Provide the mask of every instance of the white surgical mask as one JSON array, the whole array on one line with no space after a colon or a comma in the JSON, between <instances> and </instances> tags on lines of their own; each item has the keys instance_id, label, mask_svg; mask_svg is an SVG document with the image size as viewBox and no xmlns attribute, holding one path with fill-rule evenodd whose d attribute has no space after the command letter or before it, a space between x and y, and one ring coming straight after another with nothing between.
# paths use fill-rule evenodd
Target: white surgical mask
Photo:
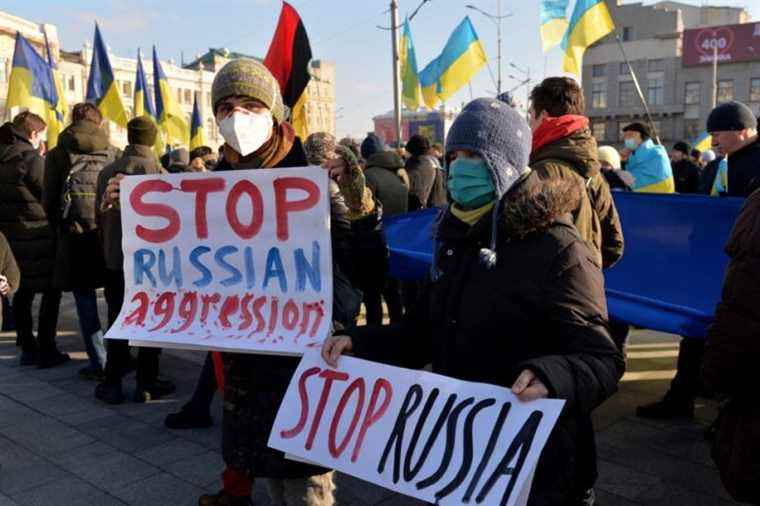
<instances>
[{"instance_id":1,"label":"white surgical mask","mask_svg":"<svg viewBox=\"0 0 760 506\"><path fill-rule=\"evenodd\" d=\"M246 156L258 150L271 136L273 125L273 119L270 111L262 113L245 112L236 110L219 122L219 129L220 133L230 147L242 156Z\"/></svg>"},{"instance_id":2,"label":"white surgical mask","mask_svg":"<svg viewBox=\"0 0 760 506\"><path fill-rule=\"evenodd\" d=\"M36 138L33 140L30 139L30 142L35 150L39 149L39 148L42 143L46 138L47 134L47 129L37 133Z\"/></svg>"}]
</instances>

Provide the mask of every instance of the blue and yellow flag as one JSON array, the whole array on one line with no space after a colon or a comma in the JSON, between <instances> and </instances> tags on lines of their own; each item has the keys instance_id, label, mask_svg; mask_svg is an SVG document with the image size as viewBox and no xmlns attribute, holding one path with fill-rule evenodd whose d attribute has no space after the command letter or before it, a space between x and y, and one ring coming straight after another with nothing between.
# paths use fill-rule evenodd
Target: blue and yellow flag
<instances>
[{"instance_id":1,"label":"blue and yellow flag","mask_svg":"<svg viewBox=\"0 0 760 506\"><path fill-rule=\"evenodd\" d=\"M450 37L440 55L426 66L419 75L420 83L425 104L429 108L434 108L439 101L445 101L471 80L487 63L487 57L482 44L479 39L469 18L466 16Z\"/></svg>"},{"instance_id":2,"label":"blue and yellow flag","mask_svg":"<svg viewBox=\"0 0 760 506\"><path fill-rule=\"evenodd\" d=\"M108 56L106 47L97 23L95 29L92 60L87 87L86 100L97 105L104 118L114 122L122 128L126 128L128 117L120 96L117 82Z\"/></svg>"},{"instance_id":3,"label":"blue and yellow flag","mask_svg":"<svg viewBox=\"0 0 760 506\"><path fill-rule=\"evenodd\" d=\"M141 52L138 49L138 55L136 76L134 92L134 117L143 116L148 116L157 122L157 117L152 98L148 92L147 80L142 60ZM156 139L153 149L158 158L164 153L165 148L164 137L159 127Z\"/></svg>"},{"instance_id":4,"label":"blue and yellow flag","mask_svg":"<svg viewBox=\"0 0 760 506\"><path fill-rule=\"evenodd\" d=\"M562 41L561 46L565 54L563 65L563 71L580 76L581 74L583 56L587 48L600 39L614 30L614 24L606 4L603 0L577 0L574 10L564 37Z\"/></svg>"},{"instance_id":5,"label":"blue and yellow flag","mask_svg":"<svg viewBox=\"0 0 760 506\"><path fill-rule=\"evenodd\" d=\"M567 7L570 0L541 0L539 8L540 20L540 31L543 51L545 52L561 43L568 27L568 21L566 15Z\"/></svg>"},{"instance_id":6,"label":"blue and yellow flag","mask_svg":"<svg viewBox=\"0 0 760 506\"><path fill-rule=\"evenodd\" d=\"M6 108L10 110L15 107L26 109L40 116L45 120L49 127L58 123L55 107L59 101L52 70L47 61L40 56L34 48L21 34L17 31L14 53L6 103ZM53 147L58 139L54 129L49 128L48 135L54 134L55 138L48 138L49 146Z\"/></svg>"},{"instance_id":7,"label":"blue and yellow flag","mask_svg":"<svg viewBox=\"0 0 760 506\"><path fill-rule=\"evenodd\" d=\"M206 145L205 133L199 106L197 93L196 93L194 102L191 125L190 144L190 150Z\"/></svg>"},{"instance_id":8,"label":"blue and yellow flag","mask_svg":"<svg viewBox=\"0 0 760 506\"><path fill-rule=\"evenodd\" d=\"M183 145L188 141L190 133L188 127L184 114L174 99L165 74L158 58L156 49L154 45L153 50L153 58L154 80L156 113L159 125L166 136L166 143L175 143Z\"/></svg>"},{"instance_id":9,"label":"blue and yellow flag","mask_svg":"<svg viewBox=\"0 0 760 506\"><path fill-rule=\"evenodd\" d=\"M49 65L55 86L57 102L53 105L55 114L50 116L51 121L48 122L47 143L47 148L51 149L57 145L57 140L64 127L65 119L68 109L61 80L57 68L57 63L54 58L50 47L46 32L44 34L48 65Z\"/></svg>"},{"instance_id":10,"label":"blue and yellow flag","mask_svg":"<svg viewBox=\"0 0 760 506\"><path fill-rule=\"evenodd\" d=\"M422 101L422 95L420 85L416 57L408 17L405 21L400 43L400 55L402 90L402 99L405 106L409 109L415 111L419 108Z\"/></svg>"},{"instance_id":11,"label":"blue and yellow flag","mask_svg":"<svg viewBox=\"0 0 760 506\"><path fill-rule=\"evenodd\" d=\"M697 138L693 144L694 148L700 151L700 152L704 152L712 148L712 137L708 132L704 131Z\"/></svg>"}]
</instances>

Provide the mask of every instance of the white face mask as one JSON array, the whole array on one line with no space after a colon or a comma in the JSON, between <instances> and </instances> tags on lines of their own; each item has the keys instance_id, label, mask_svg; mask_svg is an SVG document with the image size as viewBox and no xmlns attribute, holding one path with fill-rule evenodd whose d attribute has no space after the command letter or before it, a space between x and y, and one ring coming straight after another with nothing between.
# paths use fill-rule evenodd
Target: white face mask
<instances>
[{"instance_id":1,"label":"white face mask","mask_svg":"<svg viewBox=\"0 0 760 506\"><path fill-rule=\"evenodd\" d=\"M236 110L219 122L219 129L220 133L230 147L242 156L246 156L258 150L270 137L272 133L273 123L271 112L257 113Z\"/></svg>"},{"instance_id":2,"label":"white face mask","mask_svg":"<svg viewBox=\"0 0 760 506\"><path fill-rule=\"evenodd\" d=\"M45 131L39 132L38 132L34 139L30 139L30 142L35 150L39 149L39 148L42 143L46 138L47 134L47 129L43 130Z\"/></svg>"}]
</instances>

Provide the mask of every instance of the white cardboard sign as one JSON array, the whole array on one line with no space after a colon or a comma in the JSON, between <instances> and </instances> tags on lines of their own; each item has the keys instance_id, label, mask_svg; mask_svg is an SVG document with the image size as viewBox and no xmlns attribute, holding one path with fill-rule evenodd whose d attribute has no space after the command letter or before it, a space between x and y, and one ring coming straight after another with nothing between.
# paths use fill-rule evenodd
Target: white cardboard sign
<instances>
[{"instance_id":1,"label":"white cardboard sign","mask_svg":"<svg viewBox=\"0 0 760 506\"><path fill-rule=\"evenodd\" d=\"M312 347L318 347L330 331L332 308L332 266L329 224L330 210L327 172L317 167L125 177L121 184L121 209L126 290L124 304L118 319L106 335L110 339L128 339L140 345L281 354L300 354Z\"/></svg>"},{"instance_id":2,"label":"white cardboard sign","mask_svg":"<svg viewBox=\"0 0 760 506\"><path fill-rule=\"evenodd\" d=\"M466 382L427 372L404 369L349 357L341 357L339 370L329 369L316 350L310 350L302 359L278 412L268 445L294 458L322 465L422 500L441 505L477 504L518 506L526 504L537 461L565 403L561 400L542 400L526 403L520 401L506 388L485 384Z\"/></svg>"}]
</instances>

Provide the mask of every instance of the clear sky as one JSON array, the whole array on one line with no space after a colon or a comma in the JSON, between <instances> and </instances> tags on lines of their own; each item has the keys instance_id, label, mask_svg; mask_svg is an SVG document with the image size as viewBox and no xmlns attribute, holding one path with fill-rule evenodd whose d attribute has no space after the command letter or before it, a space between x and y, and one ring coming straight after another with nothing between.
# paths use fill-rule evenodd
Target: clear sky
<instances>
[{"instance_id":1,"label":"clear sky","mask_svg":"<svg viewBox=\"0 0 760 506\"><path fill-rule=\"evenodd\" d=\"M64 49L75 50L92 39L93 21L99 20L106 41L118 56L135 56L138 45L147 53L151 45L156 44L161 58L179 60L183 52L186 62L211 47L225 47L233 51L264 56L274 31L280 8L280 0L12 0L3 0L2 10L38 22L57 24ZM389 26L389 0L290 0L301 15L310 38L314 58L333 60L337 67L337 135L362 136L372 128L371 117L392 110L391 38L389 32L378 29L377 25ZM420 71L442 49L448 36L465 15L469 14L490 58L493 74L497 72L496 28L493 22L480 14L464 7L473 4L488 12L495 13L497 0L429 0L411 24ZM560 72L562 58L558 49L552 50L547 57L541 52L538 30L538 0L502 0L503 11L514 15L503 21L503 89L508 90L520 84L509 76L522 79L522 74L510 66L512 62L538 79ZM496 86L485 68L472 82L472 96L493 95ZM748 6L752 19L760 19L760 0L715 0L718 5ZM470 99L470 90L466 86L446 105L459 106ZM400 0L400 18L414 10L421 0ZM519 99L525 100L526 86L517 91ZM701 0L684 0L688 3L701 4Z\"/></svg>"}]
</instances>

